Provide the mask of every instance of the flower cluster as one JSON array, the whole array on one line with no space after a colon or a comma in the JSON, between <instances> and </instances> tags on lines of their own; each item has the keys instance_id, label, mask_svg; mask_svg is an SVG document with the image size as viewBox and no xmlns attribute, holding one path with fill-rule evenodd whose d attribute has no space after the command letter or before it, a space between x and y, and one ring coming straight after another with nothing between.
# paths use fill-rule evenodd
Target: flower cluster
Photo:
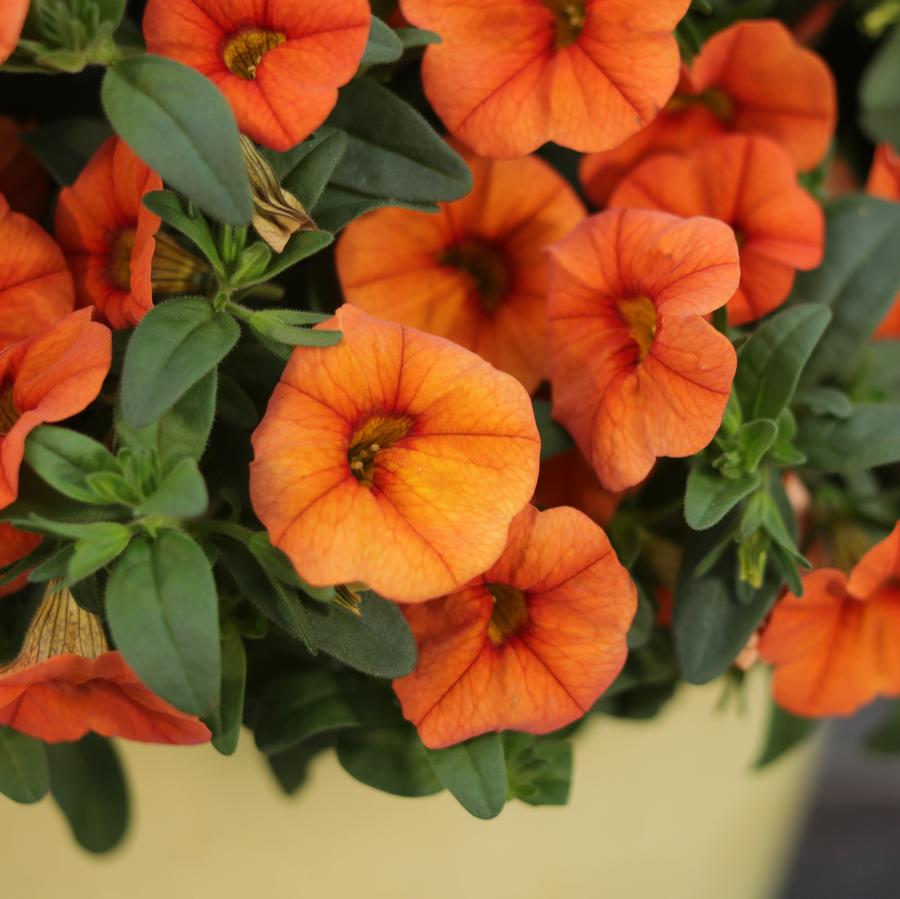
<instances>
[{"instance_id":1,"label":"flower cluster","mask_svg":"<svg viewBox=\"0 0 900 899\"><path fill-rule=\"evenodd\" d=\"M653 716L683 681L741 683L750 667L771 667L774 715L805 719L848 714L879 696L900 697L900 390L895 339L900 337L900 161L887 140L878 146L864 195L838 196L836 155L837 91L831 68L779 20L735 21L712 1L713 15L690 11L690 0L400 0L371 10L367 0L147 0L141 23L147 51L120 44L120 11L56 5L17 3L0 26L0 58L13 73L104 67L101 119L39 125L0 118L0 748L23 757L19 775L0 774L0 792L40 798L45 746L98 736L235 749L246 725L287 790L297 787L314 752L333 746L350 774L377 788L416 796L444 786L475 814L496 815L509 795L537 805L564 802L572 763L567 741L588 715ZM775 726L765 756L777 757L790 743Z\"/></svg>"}]
</instances>

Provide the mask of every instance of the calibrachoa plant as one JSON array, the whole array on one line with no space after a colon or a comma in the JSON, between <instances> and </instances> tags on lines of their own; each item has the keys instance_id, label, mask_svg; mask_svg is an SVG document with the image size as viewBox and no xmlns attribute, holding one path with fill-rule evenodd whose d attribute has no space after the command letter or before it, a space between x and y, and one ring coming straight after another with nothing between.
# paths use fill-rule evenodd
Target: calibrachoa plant
<instances>
[{"instance_id":1,"label":"calibrachoa plant","mask_svg":"<svg viewBox=\"0 0 900 899\"><path fill-rule=\"evenodd\" d=\"M720 680L724 699L740 708L747 669L768 670L773 704L758 763L771 763L828 717L850 715L881 696L900 701L900 12L897 0L694 0L399 0L145 0L6 0L0 21L0 792L21 803L52 794L87 850L110 850L127 830L129 800L114 740L205 745L227 756L252 739L286 793L298 791L315 756L333 751L350 776L389 793L415 797L448 789L471 814L490 819L513 798L534 805L566 803L572 778L572 742L588 717L654 718L683 684ZM873 749L900 752L900 704L867 739Z\"/></svg>"}]
</instances>

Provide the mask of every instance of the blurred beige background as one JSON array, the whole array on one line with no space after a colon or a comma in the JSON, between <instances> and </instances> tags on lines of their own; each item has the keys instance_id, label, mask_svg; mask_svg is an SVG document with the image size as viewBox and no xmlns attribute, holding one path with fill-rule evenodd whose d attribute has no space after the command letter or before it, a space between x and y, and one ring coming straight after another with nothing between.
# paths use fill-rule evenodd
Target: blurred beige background
<instances>
[{"instance_id":1,"label":"blurred beige background","mask_svg":"<svg viewBox=\"0 0 900 899\"><path fill-rule=\"evenodd\" d=\"M684 689L655 723L597 720L576 739L574 792L569 807L535 809L513 802L491 823L471 819L447 793L419 800L387 796L352 780L330 755L315 762L310 782L296 798L282 797L245 731L237 756L225 760L208 747L186 749L133 745L121 746L133 790L134 826L126 844L110 857L95 859L77 849L52 801L24 808L0 797L0 895L5 899L258 899L305 896L321 899L471 899L757 899L768 899L793 846L794 832L810 783L817 747L797 751L761 774L749 769L762 737L766 687L764 675L750 679L747 714L714 711L721 685Z\"/></svg>"}]
</instances>

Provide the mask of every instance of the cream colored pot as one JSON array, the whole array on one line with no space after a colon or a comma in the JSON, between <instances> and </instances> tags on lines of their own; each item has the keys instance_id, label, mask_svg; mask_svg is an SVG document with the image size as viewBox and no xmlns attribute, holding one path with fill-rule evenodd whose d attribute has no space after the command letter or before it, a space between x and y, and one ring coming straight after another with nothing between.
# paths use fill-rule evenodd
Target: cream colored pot
<instances>
[{"instance_id":1,"label":"cream colored pot","mask_svg":"<svg viewBox=\"0 0 900 899\"><path fill-rule=\"evenodd\" d=\"M659 719L651 723L598 720L576 738L574 791L569 807L536 809L512 803L491 823L471 819L447 793L418 800L384 795L349 778L330 755L316 762L309 785L293 800L280 795L246 733L237 756L226 760L207 747L188 749L127 745L122 747L134 793L135 823L127 845L108 858L94 859L74 847L61 816L49 801L25 808L0 798L0 865L3 899L294 899L691 899L768 899L790 852L814 765L815 747L803 748L760 774L749 768L764 730L765 682L761 675L751 679L747 715L714 712L720 687L684 688Z\"/></svg>"}]
</instances>

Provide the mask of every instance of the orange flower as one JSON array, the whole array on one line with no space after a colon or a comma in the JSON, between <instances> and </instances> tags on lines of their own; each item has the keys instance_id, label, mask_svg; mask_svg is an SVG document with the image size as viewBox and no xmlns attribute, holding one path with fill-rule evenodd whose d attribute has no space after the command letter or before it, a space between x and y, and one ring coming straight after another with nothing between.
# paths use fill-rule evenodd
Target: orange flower
<instances>
[{"instance_id":1,"label":"orange flower","mask_svg":"<svg viewBox=\"0 0 900 899\"><path fill-rule=\"evenodd\" d=\"M427 97L450 131L481 155L505 158L523 156L550 140L582 152L612 149L651 121L671 96L678 80L679 54L672 32L689 7L689 0L645 0L637 16L632 0L519 0L500 4L469 0L401 0L402 12L414 25L440 33L443 43L426 48L422 76Z\"/></svg>"},{"instance_id":2,"label":"orange flower","mask_svg":"<svg viewBox=\"0 0 900 899\"><path fill-rule=\"evenodd\" d=\"M230 102L240 129L256 142L281 152L297 145L323 123L337 102L339 88L354 77L367 42L370 26L370 12L367 0L265 0L148 0L142 27L149 51L194 67L217 85Z\"/></svg>"},{"instance_id":3,"label":"orange flower","mask_svg":"<svg viewBox=\"0 0 900 899\"><path fill-rule=\"evenodd\" d=\"M98 617L80 608L68 590L59 588L51 583L25 637L22 649L15 661L0 669L0 723L50 743L78 740L90 731L109 737L117 737L144 742L190 744L207 742L212 734L202 722L177 710L145 687L119 653L109 651L103 627Z\"/></svg>"},{"instance_id":4,"label":"orange flower","mask_svg":"<svg viewBox=\"0 0 900 899\"><path fill-rule=\"evenodd\" d=\"M731 298L739 282L738 251L732 231L721 222L700 218L685 220L664 213L641 210L614 210L590 218L553 249L549 300L554 416L569 430L606 489L618 492L643 480L658 456L689 456L706 447L720 425L736 367L736 355L729 341L703 318Z\"/></svg>"},{"instance_id":5,"label":"orange flower","mask_svg":"<svg viewBox=\"0 0 900 899\"><path fill-rule=\"evenodd\" d=\"M820 569L803 577L804 593L802 598L789 593L775 608L762 637L761 650L764 659L775 666L773 689L777 703L795 714L812 717L850 714L878 696L900 696L900 523L889 536L866 553L848 576L838 569Z\"/></svg>"},{"instance_id":6,"label":"orange flower","mask_svg":"<svg viewBox=\"0 0 900 899\"><path fill-rule=\"evenodd\" d=\"M651 153L659 151L684 151L701 143L717 131L765 135L782 145L801 172L815 167L827 153L837 119L836 91L833 76L822 58L798 44L784 25L774 20L739 22L710 38L681 80L678 90L649 135L637 135L610 154L598 154L582 161L581 175L588 197L600 206L604 204L619 176Z\"/></svg>"},{"instance_id":7,"label":"orange flower","mask_svg":"<svg viewBox=\"0 0 900 899\"><path fill-rule=\"evenodd\" d=\"M585 514L599 525L606 526L613 518L625 494L607 491L601 485L594 470L576 449L552 457L541 462L539 479L533 502L538 508L546 509L558 506L572 506Z\"/></svg>"},{"instance_id":8,"label":"orange flower","mask_svg":"<svg viewBox=\"0 0 900 899\"><path fill-rule=\"evenodd\" d=\"M790 157L775 143L759 136L733 135L711 140L682 156L658 155L647 160L620 182L610 201L610 207L659 209L685 217L706 216L723 221L735 230L740 248L741 283L727 307L730 324L739 325L758 319L781 305L790 293L797 270L812 270L822 262L825 228L823 209L798 183Z\"/></svg>"},{"instance_id":9,"label":"orange flower","mask_svg":"<svg viewBox=\"0 0 900 899\"><path fill-rule=\"evenodd\" d=\"M443 205L438 216L399 209L378 210L348 226L337 248L337 267L347 301L372 314L445 337L481 355L499 369L514 375L532 392L547 375L546 261L543 249L566 235L586 214L574 191L548 164L535 157L497 163L465 153L474 174L474 189L465 199Z\"/></svg>"},{"instance_id":10,"label":"orange flower","mask_svg":"<svg viewBox=\"0 0 900 899\"><path fill-rule=\"evenodd\" d=\"M126 328L136 325L152 307L154 282L162 290L175 288L192 273L191 256L172 240L156 234L162 221L142 205L145 194L162 188L162 179L149 169L127 145L117 138L110 138L91 159L74 184L61 192L57 209L55 231L74 275L79 305L95 307L113 328Z\"/></svg>"},{"instance_id":11,"label":"orange flower","mask_svg":"<svg viewBox=\"0 0 900 899\"><path fill-rule=\"evenodd\" d=\"M866 186L867 192L871 195L900 203L900 156L888 143L882 143L877 148ZM898 293L892 308L876 332L874 336L881 339L893 339L900 338L900 293Z\"/></svg>"},{"instance_id":12,"label":"orange flower","mask_svg":"<svg viewBox=\"0 0 900 899\"><path fill-rule=\"evenodd\" d=\"M9 346L55 323L73 310L75 303L73 282L61 250L49 235L33 220L21 214L11 211L4 197L0 193L0 352Z\"/></svg>"},{"instance_id":13,"label":"orange flower","mask_svg":"<svg viewBox=\"0 0 900 899\"><path fill-rule=\"evenodd\" d=\"M11 56L17 45L30 7L30 0L4 0L3 14L0 18L0 64L4 63Z\"/></svg>"},{"instance_id":14,"label":"orange flower","mask_svg":"<svg viewBox=\"0 0 900 899\"><path fill-rule=\"evenodd\" d=\"M78 310L45 331L0 352L0 508L5 508L17 498L19 475L26 438L32 430L42 424L64 420L85 409L98 395L111 363L111 333L103 325L91 322L91 310Z\"/></svg>"},{"instance_id":15,"label":"orange flower","mask_svg":"<svg viewBox=\"0 0 900 899\"><path fill-rule=\"evenodd\" d=\"M276 545L288 554L301 577L317 586L360 581L390 599L407 602L422 601L455 589L492 564L502 552L509 524L533 493L538 473L539 439L528 395L519 383L460 347L436 337L371 317L346 304L323 327L341 329L344 337L336 347L296 349L252 439L256 457L251 467L250 488L254 507Z\"/></svg>"},{"instance_id":16,"label":"orange flower","mask_svg":"<svg viewBox=\"0 0 900 899\"><path fill-rule=\"evenodd\" d=\"M31 554L41 542L40 535L19 530L6 523L0 523L0 568L8 566L25 558ZM15 592L23 587L27 581L27 572L9 583L0 586L0 596L4 596Z\"/></svg>"},{"instance_id":17,"label":"orange flower","mask_svg":"<svg viewBox=\"0 0 900 899\"><path fill-rule=\"evenodd\" d=\"M535 733L552 732L583 716L619 673L627 656L626 635L636 610L636 588L614 553L604 532L584 515L572 508L556 508L541 513L530 505L513 520L505 552L489 570L457 592L425 604L403 609L420 648L416 671L393 683L405 717L415 724L426 747L442 748L482 733L510 729Z\"/></svg>"},{"instance_id":18,"label":"orange flower","mask_svg":"<svg viewBox=\"0 0 900 899\"><path fill-rule=\"evenodd\" d=\"M44 168L21 139L21 134L26 130L14 120L6 116L0 116L0 194L4 195L11 208L34 218L40 217L44 210L50 193L50 180Z\"/></svg>"}]
</instances>

